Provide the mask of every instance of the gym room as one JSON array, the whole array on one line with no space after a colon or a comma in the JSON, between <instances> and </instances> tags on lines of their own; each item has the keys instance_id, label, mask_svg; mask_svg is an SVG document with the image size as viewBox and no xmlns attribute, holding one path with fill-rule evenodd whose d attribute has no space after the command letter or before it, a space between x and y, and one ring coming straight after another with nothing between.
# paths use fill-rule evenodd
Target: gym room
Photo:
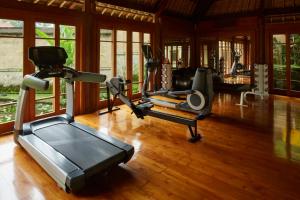
<instances>
[{"instance_id":1,"label":"gym room","mask_svg":"<svg viewBox=\"0 0 300 200\"><path fill-rule=\"evenodd\" d=\"M203 199L300 199L300 0L95 0L0 0L0 200L80 199L172 199L198 200Z\"/></svg>"}]
</instances>

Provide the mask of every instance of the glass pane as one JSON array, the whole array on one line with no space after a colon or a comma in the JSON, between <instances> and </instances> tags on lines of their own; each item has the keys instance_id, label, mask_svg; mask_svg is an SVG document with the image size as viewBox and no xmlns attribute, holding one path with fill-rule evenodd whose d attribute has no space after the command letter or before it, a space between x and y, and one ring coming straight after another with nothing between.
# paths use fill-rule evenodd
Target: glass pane
<instances>
[{"instance_id":1,"label":"glass pane","mask_svg":"<svg viewBox=\"0 0 300 200\"><path fill-rule=\"evenodd\" d=\"M190 67L191 53L191 49L189 44L188 49L188 66L186 67Z\"/></svg>"},{"instance_id":2,"label":"glass pane","mask_svg":"<svg viewBox=\"0 0 300 200\"><path fill-rule=\"evenodd\" d=\"M127 58L125 57L127 57L126 53L127 55L126 47L127 49L127 44L125 43L118 42L117 45L117 72L116 74L124 78L125 80L127 77Z\"/></svg>"},{"instance_id":3,"label":"glass pane","mask_svg":"<svg viewBox=\"0 0 300 200\"><path fill-rule=\"evenodd\" d=\"M75 69L76 59L76 39L75 41L76 35L76 27L74 26L60 25L60 47L62 47L65 49L68 56L65 66ZM65 109L66 107L66 83L64 79L60 79L60 96L59 94L60 109Z\"/></svg>"},{"instance_id":4,"label":"glass pane","mask_svg":"<svg viewBox=\"0 0 300 200\"><path fill-rule=\"evenodd\" d=\"M181 68L185 66L183 66L184 64L182 58L182 46L178 46L177 49L178 50L177 54L178 52L177 57L177 62L178 68Z\"/></svg>"},{"instance_id":5,"label":"glass pane","mask_svg":"<svg viewBox=\"0 0 300 200\"><path fill-rule=\"evenodd\" d=\"M138 32L132 32L132 41L135 42L140 42L140 33Z\"/></svg>"},{"instance_id":6,"label":"glass pane","mask_svg":"<svg viewBox=\"0 0 300 200\"><path fill-rule=\"evenodd\" d=\"M224 68L223 72L225 75L229 75L231 70L232 64L233 62L231 58L232 56L231 43L227 41L219 41L219 61L221 58L224 59ZM213 52L208 52L208 54L211 54Z\"/></svg>"},{"instance_id":7,"label":"glass pane","mask_svg":"<svg viewBox=\"0 0 300 200\"><path fill-rule=\"evenodd\" d=\"M53 39L36 39L35 42L35 46L55 46L55 40Z\"/></svg>"},{"instance_id":8,"label":"glass pane","mask_svg":"<svg viewBox=\"0 0 300 200\"><path fill-rule=\"evenodd\" d=\"M60 32L60 39L75 39L76 37L76 30L75 26L61 25L59 26Z\"/></svg>"},{"instance_id":9,"label":"glass pane","mask_svg":"<svg viewBox=\"0 0 300 200\"><path fill-rule=\"evenodd\" d=\"M66 107L66 83L65 79L60 79L60 109L65 109Z\"/></svg>"},{"instance_id":10,"label":"glass pane","mask_svg":"<svg viewBox=\"0 0 300 200\"><path fill-rule=\"evenodd\" d=\"M36 90L36 101L35 112L36 116L37 116L49 113L54 112L54 101L53 84L54 78L50 78L52 79L46 79L46 80L50 81L48 90Z\"/></svg>"},{"instance_id":11,"label":"glass pane","mask_svg":"<svg viewBox=\"0 0 300 200\"><path fill-rule=\"evenodd\" d=\"M55 28L54 24L48 23L44 23L36 22L35 24L35 28L36 38L51 39L55 38Z\"/></svg>"},{"instance_id":12,"label":"glass pane","mask_svg":"<svg viewBox=\"0 0 300 200\"><path fill-rule=\"evenodd\" d=\"M171 62L171 57L172 51L171 50L171 46L169 46L167 47L168 51L168 56L167 57L169 62Z\"/></svg>"},{"instance_id":13,"label":"glass pane","mask_svg":"<svg viewBox=\"0 0 300 200\"><path fill-rule=\"evenodd\" d=\"M172 46L171 59L172 59L171 62L173 68L176 68L177 55L176 52L176 46Z\"/></svg>"},{"instance_id":14,"label":"glass pane","mask_svg":"<svg viewBox=\"0 0 300 200\"><path fill-rule=\"evenodd\" d=\"M234 49L238 54L239 55L240 55L239 59L239 63L244 64L244 45L241 43L234 43Z\"/></svg>"},{"instance_id":15,"label":"glass pane","mask_svg":"<svg viewBox=\"0 0 300 200\"><path fill-rule=\"evenodd\" d=\"M0 19L0 37L23 37L23 21L12 20Z\"/></svg>"},{"instance_id":16,"label":"glass pane","mask_svg":"<svg viewBox=\"0 0 300 200\"><path fill-rule=\"evenodd\" d=\"M208 67L208 47L209 46L205 45L203 47L203 54L204 58L203 59L203 63L204 67Z\"/></svg>"},{"instance_id":17,"label":"glass pane","mask_svg":"<svg viewBox=\"0 0 300 200\"><path fill-rule=\"evenodd\" d=\"M100 91L99 98L101 100L106 100L107 98L107 91L105 86L101 86L103 87L100 87Z\"/></svg>"},{"instance_id":18,"label":"glass pane","mask_svg":"<svg viewBox=\"0 0 300 200\"><path fill-rule=\"evenodd\" d=\"M49 78L51 79L45 79L50 82L48 90L42 91L44 90L36 90L35 93L35 115L37 116L45 114L54 112L54 78ZM55 38L54 40L55 34L55 28L54 24L36 22L35 24L36 28L35 31L36 35L35 46L55 46Z\"/></svg>"},{"instance_id":19,"label":"glass pane","mask_svg":"<svg viewBox=\"0 0 300 200\"><path fill-rule=\"evenodd\" d=\"M140 85L142 84L138 83L133 83L132 86L132 92L133 94L137 94L140 93L141 89Z\"/></svg>"},{"instance_id":20,"label":"glass pane","mask_svg":"<svg viewBox=\"0 0 300 200\"><path fill-rule=\"evenodd\" d=\"M113 32L112 30L104 29L100 29L100 40L103 41L112 41L112 36Z\"/></svg>"},{"instance_id":21,"label":"glass pane","mask_svg":"<svg viewBox=\"0 0 300 200\"><path fill-rule=\"evenodd\" d=\"M150 44L151 40L150 39L150 34L148 33L144 33L144 44Z\"/></svg>"},{"instance_id":22,"label":"glass pane","mask_svg":"<svg viewBox=\"0 0 300 200\"><path fill-rule=\"evenodd\" d=\"M127 31L123 31L117 30L117 41L119 41L126 42L127 40Z\"/></svg>"},{"instance_id":23,"label":"glass pane","mask_svg":"<svg viewBox=\"0 0 300 200\"><path fill-rule=\"evenodd\" d=\"M283 33L282 35L273 35L273 86L274 88L283 89L287 89L286 76L286 37Z\"/></svg>"},{"instance_id":24,"label":"glass pane","mask_svg":"<svg viewBox=\"0 0 300 200\"><path fill-rule=\"evenodd\" d=\"M75 69L75 65L76 51L76 44L75 40L60 40L60 46L64 48L68 56L67 60L65 65L68 67L70 67L74 69Z\"/></svg>"},{"instance_id":25,"label":"glass pane","mask_svg":"<svg viewBox=\"0 0 300 200\"><path fill-rule=\"evenodd\" d=\"M141 67L140 56L141 56L140 49L140 43L133 43L132 48L133 48L132 61L133 67L132 69L133 73L132 82L135 83L141 82L142 80L140 76ZM138 88L137 86L135 91L134 84L132 85L133 89L132 89L134 94L137 93L139 93L139 86ZM137 85L138 87L138 84Z\"/></svg>"},{"instance_id":26,"label":"glass pane","mask_svg":"<svg viewBox=\"0 0 300 200\"><path fill-rule=\"evenodd\" d=\"M291 90L300 91L300 35L298 34L291 34L290 36L291 54Z\"/></svg>"},{"instance_id":27,"label":"glass pane","mask_svg":"<svg viewBox=\"0 0 300 200\"><path fill-rule=\"evenodd\" d=\"M19 91L23 76L23 38L7 38L1 37L0 40L0 123L4 123L6 122L13 121L15 117L16 105L17 100Z\"/></svg>"},{"instance_id":28,"label":"glass pane","mask_svg":"<svg viewBox=\"0 0 300 200\"><path fill-rule=\"evenodd\" d=\"M113 76L113 43L111 42L100 42L100 74L103 74L107 76L106 80L110 80ZM100 84L100 100L106 99L106 94L105 83L101 83L103 84Z\"/></svg>"}]
</instances>

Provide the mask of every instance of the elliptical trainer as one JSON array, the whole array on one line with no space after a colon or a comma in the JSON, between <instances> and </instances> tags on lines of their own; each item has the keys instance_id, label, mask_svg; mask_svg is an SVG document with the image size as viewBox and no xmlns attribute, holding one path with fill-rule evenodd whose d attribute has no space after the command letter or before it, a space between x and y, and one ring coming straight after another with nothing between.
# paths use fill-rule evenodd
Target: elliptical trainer
<instances>
[{"instance_id":1,"label":"elliptical trainer","mask_svg":"<svg viewBox=\"0 0 300 200\"><path fill-rule=\"evenodd\" d=\"M231 68L230 73L232 76L236 76L238 73L238 71L240 71L244 69L244 66L240 63L240 59L241 55L238 51L234 50L233 53L234 62L233 63Z\"/></svg>"},{"instance_id":2,"label":"elliptical trainer","mask_svg":"<svg viewBox=\"0 0 300 200\"><path fill-rule=\"evenodd\" d=\"M197 114L197 119L202 119L206 116L211 113L213 96L213 87L212 74L211 69L201 67L197 69L194 78L191 90L179 91L164 90L162 89L158 90L156 82L157 78L157 74L160 64L160 62L154 59L153 60L152 51L150 45L143 45L142 48L144 56L147 61L145 65L146 70L144 82L142 90L142 100L145 102L150 102L156 105L193 113ZM186 102L177 103L151 98L151 96L156 96L175 97L181 95L186 95ZM155 83L154 88L155 90L152 92L148 91L149 82L149 78L153 72L154 74Z\"/></svg>"}]
</instances>

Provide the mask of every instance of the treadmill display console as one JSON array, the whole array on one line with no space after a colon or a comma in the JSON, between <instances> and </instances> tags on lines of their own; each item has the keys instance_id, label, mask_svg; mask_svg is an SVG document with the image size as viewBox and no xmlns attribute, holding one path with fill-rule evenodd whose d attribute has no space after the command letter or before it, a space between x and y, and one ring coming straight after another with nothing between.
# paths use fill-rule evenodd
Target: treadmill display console
<instances>
[{"instance_id":1,"label":"treadmill display console","mask_svg":"<svg viewBox=\"0 0 300 200\"><path fill-rule=\"evenodd\" d=\"M43 46L41 47L33 47L29 49L29 58L39 69L41 71L45 69L50 68L54 71L58 68L63 68L63 66L66 62L66 60L68 57L66 52L64 48L58 47L53 47Z\"/></svg>"}]
</instances>

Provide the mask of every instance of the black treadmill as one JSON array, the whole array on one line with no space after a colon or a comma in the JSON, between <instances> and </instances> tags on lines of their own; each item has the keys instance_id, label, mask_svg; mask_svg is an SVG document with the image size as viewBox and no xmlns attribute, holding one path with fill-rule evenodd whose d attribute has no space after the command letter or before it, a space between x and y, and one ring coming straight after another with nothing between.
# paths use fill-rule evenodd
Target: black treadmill
<instances>
[{"instance_id":1,"label":"black treadmill","mask_svg":"<svg viewBox=\"0 0 300 200\"><path fill-rule=\"evenodd\" d=\"M74 81L78 81L94 83L104 82L107 76L98 74L85 72L79 72L71 68L63 66L67 60L67 55L64 49L59 47L33 47L29 49L29 59L38 67L39 71L33 74L25 76L21 86L17 107L15 124L14 129L15 142L23 147L47 172L58 184L62 188L66 191L76 192L83 188L90 177L96 174L102 173L108 170L108 169L121 163L125 163L130 160L134 152L133 146L122 142L110 136L101 133L87 126L75 122L73 105L74 101ZM47 118L27 123L23 123L23 118L29 87L38 90L46 90L49 86L49 81L43 79L51 77L65 78L66 82L67 104L66 113L62 115Z\"/></svg>"}]
</instances>

